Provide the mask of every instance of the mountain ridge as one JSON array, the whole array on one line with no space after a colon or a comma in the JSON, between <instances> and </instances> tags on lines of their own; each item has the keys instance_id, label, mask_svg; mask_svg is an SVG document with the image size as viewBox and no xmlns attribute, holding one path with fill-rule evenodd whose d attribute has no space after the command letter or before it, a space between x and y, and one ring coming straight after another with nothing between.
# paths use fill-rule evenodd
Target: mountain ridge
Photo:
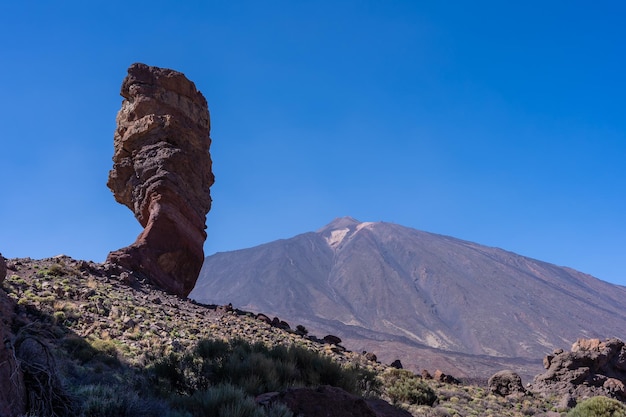
<instances>
[{"instance_id":1,"label":"mountain ridge","mask_svg":"<svg viewBox=\"0 0 626 417\"><path fill-rule=\"evenodd\" d=\"M229 302L247 309L261 311L305 324L318 332L336 333L351 344L354 350L373 350L382 358L389 360L396 356L415 367L436 362L448 367L444 371L466 375L476 372L475 363L482 363L486 357L513 365L541 357L555 348L570 345L579 337L623 337L626 320L620 301L626 294L626 288L601 281L587 274L499 249L447 236L425 232L386 222L361 222L350 217L342 217L315 231L237 251L207 256L196 287L189 296L202 302L222 303ZM517 368L525 374L526 365ZM494 369L486 369L481 375L486 375ZM432 354L431 348L444 355Z\"/></svg>"}]
</instances>

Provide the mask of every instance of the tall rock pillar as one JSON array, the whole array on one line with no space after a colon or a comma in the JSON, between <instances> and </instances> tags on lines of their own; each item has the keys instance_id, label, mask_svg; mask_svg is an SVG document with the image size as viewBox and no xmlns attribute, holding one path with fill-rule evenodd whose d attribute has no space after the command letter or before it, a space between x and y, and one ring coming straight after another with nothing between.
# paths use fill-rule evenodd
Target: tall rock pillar
<instances>
[{"instance_id":1,"label":"tall rock pillar","mask_svg":"<svg viewBox=\"0 0 626 417\"><path fill-rule=\"evenodd\" d=\"M210 152L210 118L206 99L181 72L136 63L130 66L121 88L122 106L117 116L117 126L114 136L113 168L110 172L107 184L117 201L131 209L144 229L132 245L110 253L107 261L144 274L156 285L171 293L186 297L194 286L204 259L203 245L207 236L205 229L206 216L211 207L210 187L214 182Z\"/></svg>"}]
</instances>

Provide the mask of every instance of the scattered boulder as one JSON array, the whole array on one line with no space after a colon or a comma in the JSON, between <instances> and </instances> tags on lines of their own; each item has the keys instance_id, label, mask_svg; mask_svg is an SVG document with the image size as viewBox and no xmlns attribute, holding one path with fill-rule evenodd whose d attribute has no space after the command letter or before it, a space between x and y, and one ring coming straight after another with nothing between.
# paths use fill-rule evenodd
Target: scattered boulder
<instances>
[{"instance_id":1,"label":"scattered boulder","mask_svg":"<svg viewBox=\"0 0 626 417\"><path fill-rule=\"evenodd\" d=\"M378 360L377 355L371 352L369 352L363 351L363 355L364 355L366 359L372 362L377 362Z\"/></svg>"},{"instance_id":2,"label":"scattered boulder","mask_svg":"<svg viewBox=\"0 0 626 417\"><path fill-rule=\"evenodd\" d=\"M421 375L423 379L428 380L432 380L433 378L433 377L429 372L428 370L424 369L421 371Z\"/></svg>"},{"instance_id":3,"label":"scattered boulder","mask_svg":"<svg viewBox=\"0 0 626 417\"><path fill-rule=\"evenodd\" d=\"M391 367L398 369L403 369L403 366L400 360L398 359L397 359L391 363L390 366Z\"/></svg>"},{"instance_id":4,"label":"scattered boulder","mask_svg":"<svg viewBox=\"0 0 626 417\"><path fill-rule=\"evenodd\" d=\"M256 315L256 319L264 322L270 325L272 324L272 321L267 315L260 313Z\"/></svg>"},{"instance_id":5,"label":"scattered boulder","mask_svg":"<svg viewBox=\"0 0 626 417\"><path fill-rule=\"evenodd\" d=\"M323 339L325 343L337 345L341 344L342 340L338 337L333 335L325 335Z\"/></svg>"},{"instance_id":6,"label":"scattered boulder","mask_svg":"<svg viewBox=\"0 0 626 417\"><path fill-rule=\"evenodd\" d=\"M433 375L433 379L440 382L451 384L460 384L460 381L452 376L444 373L441 370L437 369Z\"/></svg>"},{"instance_id":7,"label":"scattered boulder","mask_svg":"<svg viewBox=\"0 0 626 417\"><path fill-rule=\"evenodd\" d=\"M204 259L203 245L207 235L205 229L206 215L211 207L210 188L214 181L210 152L210 119L206 99L181 72L136 63L131 65L121 87L122 106L117 116L117 127L114 137L113 168L110 172L107 184L118 202L130 208L144 229L132 245L110 253L106 261L134 271L142 272L156 285L168 292L186 297L195 285Z\"/></svg>"},{"instance_id":8,"label":"scattered boulder","mask_svg":"<svg viewBox=\"0 0 626 417\"><path fill-rule=\"evenodd\" d=\"M256 399L258 403L267 406L279 402L285 404L294 414L309 417L341 417L348 416L371 417L410 417L411 415L408 411L394 407L382 399L366 399L351 394L338 387L326 386L321 386L317 388L298 388L290 389L280 393L270 393L261 395Z\"/></svg>"},{"instance_id":9,"label":"scattered boulder","mask_svg":"<svg viewBox=\"0 0 626 417\"><path fill-rule=\"evenodd\" d=\"M216 307L216 311L218 311L224 313L228 313L234 311L234 307L233 309L232 303L228 303L230 304L218 306Z\"/></svg>"},{"instance_id":10,"label":"scattered boulder","mask_svg":"<svg viewBox=\"0 0 626 417\"><path fill-rule=\"evenodd\" d=\"M286 322L281 320L277 317L274 317L271 323L272 326L283 330L290 330L290 325Z\"/></svg>"},{"instance_id":11,"label":"scattered boulder","mask_svg":"<svg viewBox=\"0 0 626 417\"><path fill-rule=\"evenodd\" d=\"M504 370L498 372L489 378L488 383L489 392L503 397L512 396L523 396L527 394L527 392L523 385L521 378L518 374L510 370Z\"/></svg>"},{"instance_id":12,"label":"scattered boulder","mask_svg":"<svg viewBox=\"0 0 626 417\"><path fill-rule=\"evenodd\" d=\"M555 351L544 359L544 364L547 368L546 372L535 377L531 386L531 390L545 396L571 397L574 401L581 398L596 396L606 396L622 401L626 401L626 346L624 342L616 338L603 340L595 339L580 339L572 345L571 352L565 352L561 349Z\"/></svg>"}]
</instances>

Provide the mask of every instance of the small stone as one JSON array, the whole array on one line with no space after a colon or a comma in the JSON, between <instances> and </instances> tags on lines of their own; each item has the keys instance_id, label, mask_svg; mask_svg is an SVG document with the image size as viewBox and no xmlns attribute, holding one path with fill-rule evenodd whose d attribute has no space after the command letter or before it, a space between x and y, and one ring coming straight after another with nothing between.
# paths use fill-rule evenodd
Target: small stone
<instances>
[{"instance_id":1,"label":"small stone","mask_svg":"<svg viewBox=\"0 0 626 417\"><path fill-rule=\"evenodd\" d=\"M400 360L398 359L397 359L393 361L389 366L398 369L403 369L403 366Z\"/></svg>"},{"instance_id":2,"label":"small stone","mask_svg":"<svg viewBox=\"0 0 626 417\"><path fill-rule=\"evenodd\" d=\"M554 355L548 355L544 357L543 361L543 365L545 369L549 369L551 363L554 358Z\"/></svg>"},{"instance_id":3,"label":"small stone","mask_svg":"<svg viewBox=\"0 0 626 417\"><path fill-rule=\"evenodd\" d=\"M123 325L125 329L131 329L135 327L136 326L136 322L131 318L128 318L123 321Z\"/></svg>"}]
</instances>

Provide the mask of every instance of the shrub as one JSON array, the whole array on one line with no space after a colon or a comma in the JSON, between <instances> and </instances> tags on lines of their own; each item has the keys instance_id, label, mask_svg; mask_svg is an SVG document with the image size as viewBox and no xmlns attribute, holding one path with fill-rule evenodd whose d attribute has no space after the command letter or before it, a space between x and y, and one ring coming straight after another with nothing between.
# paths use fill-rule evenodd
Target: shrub
<instances>
[{"instance_id":1,"label":"shrub","mask_svg":"<svg viewBox=\"0 0 626 417\"><path fill-rule=\"evenodd\" d=\"M158 382L154 384L156 389L166 393L170 391L180 394L191 394L196 388L190 384L184 374L183 363L180 356L174 353L172 353L153 363L150 367L150 371L153 375L153 378Z\"/></svg>"},{"instance_id":2,"label":"shrub","mask_svg":"<svg viewBox=\"0 0 626 417\"><path fill-rule=\"evenodd\" d=\"M52 265L51 265L49 269L48 274L54 276L63 276L67 274L68 273L63 264L56 263Z\"/></svg>"},{"instance_id":3,"label":"shrub","mask_svg":"<svg viewBox=\"0 0 626 417\"><path fill-rule=\"evenodd\" d=\"M92 359L96 355L97 351L83 338L79 336L75 335L69 335L62 340L62 345L71 357L75 358L81 363L85 363Z\"/></svg>"},{"instance_id":4,"label":"shrub","mask_svg":"<svg viewBox=\"0 0 626 417\"><path fill-rule=\"evenodd\" d=\"M179 394L191 395L200 390L205 390L216 384L227 383L240 387L249 395L256 395L270 391L277 391L296 386L309 386L330 385L338 387L355 394L362 394L364 390L371 391L377 386L374 372L357 367L343 367L330 359L315 352L296 346L277 346L269 347L261 343L252 344L238 339L227 342L212 340L201 340L194 350L184 355L174 353L155 361L149 368L155 380L154 386L158 387L165 394L172 390Z\"/></svg>"},{"instance_id":5,"label":"shrub","mask_svg":"<svg viewBox=\"0 0 626 417\"><path fill-rule=\"evenodd\" d=\"M100 385L89 385L80 387L76 393L77 397L83 399L80 417L147 417L158 415L164 407L152 399L141 399L136 392L130 391L123 385L119 388L110 386Z\"/></svg>"},{"instance_id":6,"label":"shrub","mask_svg":"<svg viewBox=\"0 0 626 417\"><path fill-rule=\"evenodd\" d=\"M55 311L53 314L53 323L56 324L63 324L66 318L66 316L65 312L61 311Z\"/></svg>"},{"instance_id":7,"label":"shrub","mask_svg":"<svg viewBox=\"0 0 626 417\"><path fill-rule=\"evenodd\" d=\"M409 371L401 369L392 369L383 374L383 378L385 381L385 392L394 404L411 404L432 406L437 398L435 392L416 375Z\"/></svg>"},{"instance_id":8,"label":"shrub","mask_svg":"<svg viewBox=\"0 0 626 417\"><path fill-rule=\"evenodd\" d=\"M248 396L242 389L229 384L221 384L205 390L199 391L190 396L182 396L174 401L175 408L193 415L202 415L218 417L293 417L292 412L283 405L275 405L266 410L258 406L252 397Z\"/></svg>"},{"instance_id":9,"label":"shrub","mask_svg":"<svg viewBox=\"0 0 626 417\"><path fill-rule=\"evenodd\" d=\"M618 401L616 400L601 396L597 396L583 401L580 403L567 414L568 417L626 417L626 406Z\"/></svg>"},{"instance_id":10,"label":"shrub","mask_svg":"<svg viewBox=\"0 0 626 417\"><path fill-rule=\"evenodd\" d=\"M118 355L118 351L116 346L113 341L108 340L94 339L91 342L77 335L67 335L62 341L62 346L71 358L75 359L82 364L97 362L101 363L110 367L119 367L121 364Z\"/></svg>"}]
</instances>

